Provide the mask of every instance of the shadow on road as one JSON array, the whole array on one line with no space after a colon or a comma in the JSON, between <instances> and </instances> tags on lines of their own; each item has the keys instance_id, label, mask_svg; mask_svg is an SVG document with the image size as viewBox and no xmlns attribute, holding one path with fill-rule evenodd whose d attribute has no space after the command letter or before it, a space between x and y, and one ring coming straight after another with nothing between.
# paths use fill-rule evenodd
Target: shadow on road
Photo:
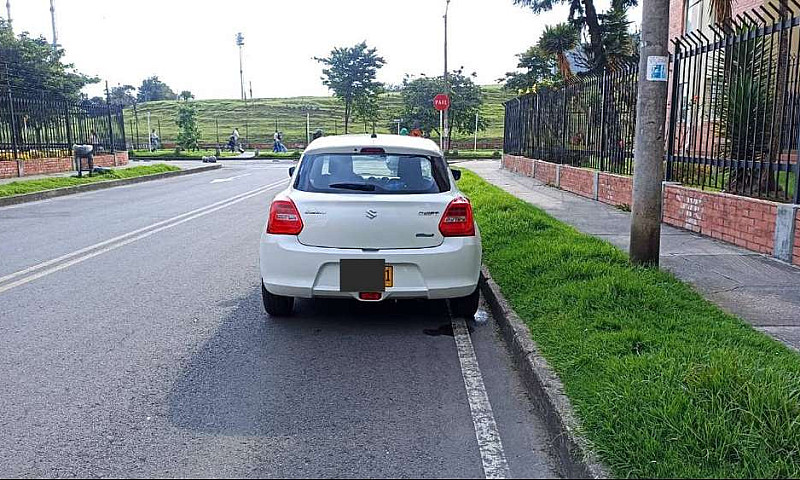
<instances>
[{"instance_id":1,"label":"shadow on road","mask_svg":"<svg viewBox=\"0 0 800 480\"><path fill-rule=\"evenodd\" d=\"M212 338L193 355L173 388L170 398L170 421L180 428L209 433L231 435L265 435L275 437L331 432L346 433L360 428L379 436L393 429L402 430L410 417L417 417L423 429L428 422L442 423L436 417L452 407L463 394L457 357L452 337L426 335L424 331L436 330L449 323L445 302L414 301L374 304L343 300L299 301L295 307L295 315L287 318L270 318L263 311L259 290L239 300ZM428 413L420 415L418 410L423 404ZM444 383L453 384L454 388L444 388Z\"/></svg>"}]
</instances>

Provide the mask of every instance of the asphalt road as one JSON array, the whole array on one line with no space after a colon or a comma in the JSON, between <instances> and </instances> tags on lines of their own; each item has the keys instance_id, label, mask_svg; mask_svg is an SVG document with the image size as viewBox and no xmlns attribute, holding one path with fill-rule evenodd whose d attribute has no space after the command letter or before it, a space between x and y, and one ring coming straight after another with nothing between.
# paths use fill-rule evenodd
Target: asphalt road
<instances>
[{"instance_id":1,"label":"asphalt road","mask_svg":"<svg viewBox=\"0 0 800 480\"><path fill-rule=\"evenodd\" d=\"M0 208L0 476L7 477L230 477L482 477L486 468L486 431L481 432L474 408L475 389L469 390L445 302L406 302L368 305L349 301L300 301L292 319L270 319L263 311L260 298L257 247L271 197L286 184L287 163L230 161L222 170ZM482 380L481 390L491 403L494 455L499 445L511 477L547 477L556 475L542 424L533 412L491 318L484 314L470 324L471 339Z\"/></svg>"}]
</instances>

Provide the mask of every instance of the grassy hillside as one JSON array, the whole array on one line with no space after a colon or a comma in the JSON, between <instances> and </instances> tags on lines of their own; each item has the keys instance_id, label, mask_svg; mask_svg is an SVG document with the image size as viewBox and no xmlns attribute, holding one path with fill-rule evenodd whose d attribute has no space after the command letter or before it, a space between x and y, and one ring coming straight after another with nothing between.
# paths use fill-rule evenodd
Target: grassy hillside
<instances>
[{"instance_id":1,"label":"grassy hillside","mask_svg":"<svg viewBox=\"0 0 800 480\"><path fill-rule=\"evenodd\" d=\"M202 144L216 144L218 124L219 141L225 143L234 127L238 127L241 135L245 137L248 132L251 143L271 143L276 126L284 133L284 142L289 144L304 143L306 138L306 113L310 114L311 131L321 128L326 134L343 133L342 107L334 97L294 97L290 98L267 98L250 100L246 109L242 100L199 100L194 102L198 110ZM162 142L173 143L177 135L176 117L178 101L160 101L141 104L137 107L139 139L141 143L147 144L147 113L150 113L151 126L157 129L160 121ZM479 144L488 142L502 144L503 116L502 103L514 96L497 86L484 86L485 100L481 115L488 121L488 129L478 134ZM394 119L402 104L399 93L386 93L380 100L380 120L377 126L378 133L389 132L388 124ZM125 110L126 133L130 139L135 136L135 116L132 108ZM471 145L472 135L455 134L454 141ZM351 125L350 133L364 132L364 125Z\"/></svg>"}]
</instances>

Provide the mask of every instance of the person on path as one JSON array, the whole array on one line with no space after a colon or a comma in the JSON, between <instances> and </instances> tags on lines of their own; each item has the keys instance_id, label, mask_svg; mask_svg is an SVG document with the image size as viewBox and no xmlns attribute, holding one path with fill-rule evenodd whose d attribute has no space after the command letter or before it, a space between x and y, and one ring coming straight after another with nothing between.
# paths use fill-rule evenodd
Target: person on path
<instances>
[{"instance_id":1,"label":"person on path","mask_svg":"<svg viewBox=\"0 0 800 480\"><path fill-rule=\"evenodd\" d=\"M155 129L152 129L151 133L150 134L150 145L151 151L156 151L159 147L160 139Z\"/></svg>"},{"instance_id":2,"label":"person on path","mask_svg":"<svg viewBox=\"0 0 800 480\"><path fill-rule=\"evenodd\" d=\"M408 136L409 134L408 130L404 127L400 130L400 133L398 133L402 136Z\"/></svg>"}]
</instances>

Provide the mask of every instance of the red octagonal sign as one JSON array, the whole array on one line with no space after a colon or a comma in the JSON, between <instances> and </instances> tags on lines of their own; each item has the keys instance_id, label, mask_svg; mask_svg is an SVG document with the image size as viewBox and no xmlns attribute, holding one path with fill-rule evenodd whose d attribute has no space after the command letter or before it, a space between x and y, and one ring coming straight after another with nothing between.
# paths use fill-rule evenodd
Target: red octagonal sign
<instances>
[{"instance_id":1,"label":"red octagonal sign","mask_svg":"<svg viewBox=\"0 0 800 480\"><path fill-rule=\"evenodd\" d=\"M444 94L439 94L435 96L433 103L435 109L440 111L447 110L450 106L450 99L448 95Z\"/></svg>"}]
</instances>

